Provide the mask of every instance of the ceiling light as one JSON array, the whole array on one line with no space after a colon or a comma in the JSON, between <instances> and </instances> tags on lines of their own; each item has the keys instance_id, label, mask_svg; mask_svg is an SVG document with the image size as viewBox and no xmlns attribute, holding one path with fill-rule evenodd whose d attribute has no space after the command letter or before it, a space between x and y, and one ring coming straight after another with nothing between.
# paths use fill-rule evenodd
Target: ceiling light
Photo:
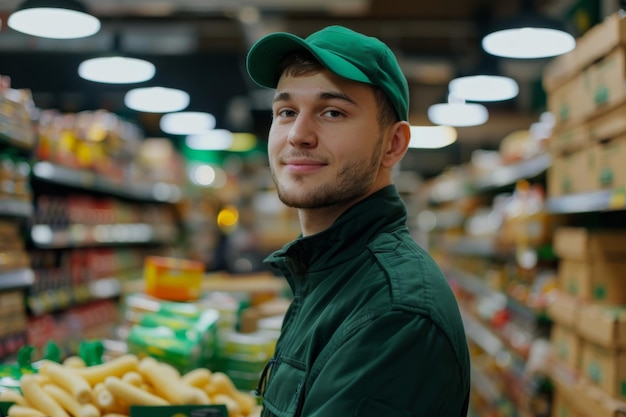
<instances>
[{"instance_id":1,"label":"ceiling light","mask_svg":"<svg viewBox=\"0 0 626 417\"><path fill-rule=\"evenodd\" d=\"M124 102L126 106L133 110L151 113L166 113L180 111L187 107L190 101L189 94L181 90L162 87L147 87L129 90L124 97Z\"/></svg>"},{"instance_id":2,"label":"ceiling light","mask_svg":"<svg viewBox=\"0 0 626 417\"><path fill-rule=\"evenodd\" d=\"M455 142L457 138L457 132L455 128L450 126L410 126L411 134L411 139L409 144L409 148L420 148L433 149L442 148Z\"/></svg>"},{"instance_id":3,"label":"ceiling light","mask_svg":"<svg viewBox=\"0 0 626 417\"><path fill-rule=\"evenodd\" d=\"M555 56L566 53L574 49L576 44L575 38L569 33L565 29L562 21L551 18L540 13L536 9L536 0L521 0L521 11L515 16L507 20L503 20L490 31L482 40L482 47L488 53L499 57L524 59L545 58Z\"/></svg>"},{"instance_id":4,"label":"ceiling light","mask_svg":"<svg viewBox=\"0 0 626 417\"><path fill-rule=\"evenodd\" d=\"M450 102L431 105L428 109L428 117L431 122L438 125L461 127L480 125L485 123L488 119L488 112L485 106L475 103L470 103L451 101Z\"/></svg>"},{"instance_id":5,"label":"ceiling light","mask_svg":"<svg viewBox=\"0 0 626 417\"><path fill-rule=\"evenodd\" d=\"M57 39L66 39L81 38L93 35L100 30L100 21L95 17L87 13L86 9L79 1L73 0L25 0L16 11L8 17L8 26L14 30L34 36Z\"/></svg>"},{"instance_id":6,"label":"ceiling light","mask_svg":"<svg viewBox=\"0 0 626 417\"><path fill-rule=\"evenodd\" d=\"M520 28L506 29L494 32L489 34L483 38L482 43L483 49L490 54L507 58L517 58L524 59L552 57L569 52L575 48L576 42L574 37L568 33L560 30L548 28L524 27Z\"/></svg>"},{"instance_id":7,"label":"ceiling light","mask_svg":"<svg viewBox=\"0 0 626 417\"><path fill-rule=\"evenodd\" d=\"M96 82L117 84L136 83L142 82L152 79L155 73L155 67L152 63L140 59L117 56L88 59L80 64L78 70L79 76L87 80Z\"/></svg>"},{"instance_id":8,"label":"ceiling light","mask_svg":"<svg viewBox=\"0 0 626 417\"><path fill-rule=\"evenodd\" d=\"M233 143L233 134L229 130L221 129L216 129L200 134L187 136L185 143L190 149L201 150L227 150Z\"/></svg>"},{"instance_id":9,"label":"ceiling light","mask_svg":"<svg viewBox=\"0 0 626 417\"><path fill-rule=\"evenodd\" d=\"M517 82L511 78L503 76L489 75L462 76L452 80L449 84L449 93L464 100L473 101L485 101L489 102L494 101L508 100L517 96L519 92L519 87Z\"/></svg>"},{"instance_id":10,"label":"ceiling light","mask_svg":"<svg viewBox=\"0 0 626 417\"><path fill-rule=\"evenodd\" d=\"M216 121L215 117L211 113L197 112L179 112L177 113L169 113L162 116L160 120L160 127L163 132L176 135L185 135L200 134L209 131L215 127Z\"/></svg>"}]
</instances>

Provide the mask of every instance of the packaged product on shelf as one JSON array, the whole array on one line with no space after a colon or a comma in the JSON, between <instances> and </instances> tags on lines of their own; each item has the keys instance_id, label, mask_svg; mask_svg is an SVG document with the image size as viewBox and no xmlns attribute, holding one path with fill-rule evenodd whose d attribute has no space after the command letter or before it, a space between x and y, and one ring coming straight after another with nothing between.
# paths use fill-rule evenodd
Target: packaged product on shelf
<instances>
[{"instance_id":1,"label":"packaged product on shelf","mask_svg":"<svg viewBox=\"0 0 626 417\"><path fill-rule=\"evenodd\" d=\"M195 317L184 316L163 310L159 312L143 314L139 322L131 327L126 341L129 352L139 355L146 355L154 357L173 366L181 372L186 372L198 367L205 367L209 365L214 357L218 348L217 322L219 314L216 310L208 309L201 312Z\"/></svg>"},{"instance_id":2,"label":"packaged product on shelf","mask_svg":"<svg viewBox=\"0 0 626 417\"><path fill-rule=\"evenodd\" d=\"M204 264L200 262L184 259L179 259L168 257L162 257L150 256L145 259L144 276L146 293L160 299L181 301L196 300L200 297L201 291L201 286L204 270Z\"/></svg>"},{"instance_id":3,"label":"packaged product on shelf","mask_svg":"<svg viewBox=\"0 0 626 417\"><path fill-rule=\"evenodd\" d=\"M228 375L238 389L247 390L252 390L257 387L262 371L274 352L276 340L271 334L263 332L244 333L232 332L223 336L222 347L219 352L215 367Z\"/></svg>"},{"instance_id":4,"label":"packaged product on shelf","mask_svg":"<svg viewBox=\"0 0 626 417\"><path fill-rule=\"evenodd\" d=\"M30 90L26 89L19 90L11 88L11 82L10 77L0 75L0 138L11 143L23 148L33 148L35 141L35 133L31 119L31 114L34 108L34 104Z\"/></svg>"}]
</instances>

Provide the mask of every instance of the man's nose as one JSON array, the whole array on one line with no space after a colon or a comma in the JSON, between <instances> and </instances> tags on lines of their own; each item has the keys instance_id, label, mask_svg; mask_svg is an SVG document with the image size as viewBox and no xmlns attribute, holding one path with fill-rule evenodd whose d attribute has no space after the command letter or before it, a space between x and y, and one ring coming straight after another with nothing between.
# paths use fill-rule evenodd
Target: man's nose
<instances>
[{"instance_id":1,"label":"man's nose","mask_svg":"<svg viewBox=\"0 0 626 417\"><path fill-rule=\"evenodd\" d=\"M307 147L315 146L317 142L317 130L314 117L301 112L297 116L289 131L288 142L294 146L309 146Z\"/></svg>"}]
</instances>

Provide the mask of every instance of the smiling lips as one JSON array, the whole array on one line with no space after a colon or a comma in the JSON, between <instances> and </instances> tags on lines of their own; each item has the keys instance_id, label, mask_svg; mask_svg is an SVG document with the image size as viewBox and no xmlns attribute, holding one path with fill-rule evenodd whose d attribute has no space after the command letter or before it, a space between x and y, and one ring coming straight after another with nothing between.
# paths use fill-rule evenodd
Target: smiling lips
<instances>
[{"instance_id":1,"label":"smiling lips","mask_svg":"<svg viewBox=\"0 0 626 417\"><path fill-rule=\"evenodd\" d=\"M299 159L287 159L283 161L284 166L290 171L299 173L315 171L327 165L321 161L310 159Z\"/></svg>"}]
</instances>

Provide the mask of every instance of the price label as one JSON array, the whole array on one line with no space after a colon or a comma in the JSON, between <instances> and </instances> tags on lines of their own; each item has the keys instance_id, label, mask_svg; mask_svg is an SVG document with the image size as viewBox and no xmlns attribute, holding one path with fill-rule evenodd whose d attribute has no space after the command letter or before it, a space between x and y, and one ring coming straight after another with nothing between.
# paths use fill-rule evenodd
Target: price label
<instances>
[{"instance_id":1,"label":"price label","mask_svg":"<svg viewBox=\"0 0 626 417\"><path fill-rule=\"evenodd\" d=\"M608 206L609 209L620 209L626 207L626 190L622 189L617 189L612 192L609 199Z\"/></svg>"}]
</instances>

